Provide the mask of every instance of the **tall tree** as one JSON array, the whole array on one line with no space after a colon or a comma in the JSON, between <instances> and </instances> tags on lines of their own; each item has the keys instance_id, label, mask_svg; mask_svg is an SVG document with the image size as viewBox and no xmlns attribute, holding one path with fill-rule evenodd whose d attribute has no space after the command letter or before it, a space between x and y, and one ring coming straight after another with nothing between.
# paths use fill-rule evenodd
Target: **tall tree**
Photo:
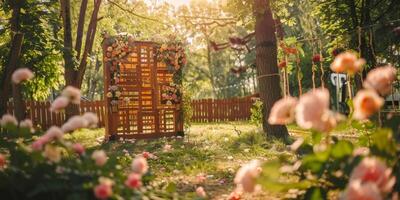
<instances>
[{"instance_id":1,"label":"tall tree","mask_svg":"<svg viewBox=\"0 0 400 200\"><path fill-rule=\"evenodd\" d=\"M10 20L0 20L0 85L2 92L0 96L0 114L5 114L7 102L12 95L11 75L17 67L25 67L30 69L36 74L34 79L22 85L18 85L14 93L14 103L17 104L16 108L19 109L16 113L18 118L24 118L24 114L22 100L27 99L42 100L47 98L52 88L56 88L59 83L59 78L61 71L58 67L60 50L57 35L58 30L57 7L55 7L57 0L42 1L12 0L5 0L0 5L0 12L4 18Z\"/></svg>"},{"instance_id":2,"label":"tall tree","mask_svg":"<svg viewBox=\"0 0 400 200\"><path fill-rule=\"evenodd\" d=\"M70 85L80 89L82 86L84 76L87 66L87 60L92 50L96 34L98 19L98 15L102 1L103 0L94 0L94 6L86 33L85 44L82 55L81 54L82 45L85 19L85 15L87 8L88 0L83 0L81 3L80 12L78 22L76 44L74 49L73 45L72 30L71 4L70 0L60 0L61 8L61 12L63 21L64 35L64 52L63 56L65 64L64 69L65 67L65 81L66 85ZM71 106L67 111L67 118L68 118L79 113L79 110L77 106ZM79 60L79 64L76 64L75 60Z\"/></svg>"},{"instance_id":3,"label":"tall tree","mask_svg":"<svg viewBox=\"0 0 400 200\"><path fill-rule=\"evenodd\" d=\"M280 78L277 63L277 44L275 32L275 24L272 13L269 0L254 0L254 10L256 21L255 27L256 47L256 63L258 74L258 82L260 97L264 105L263 120L263 129L267 136L283 139L287 139L289 135L286 126L278 126L269 124L267 120L273 104L281 98Z\"/></svg>"}]
</instances>

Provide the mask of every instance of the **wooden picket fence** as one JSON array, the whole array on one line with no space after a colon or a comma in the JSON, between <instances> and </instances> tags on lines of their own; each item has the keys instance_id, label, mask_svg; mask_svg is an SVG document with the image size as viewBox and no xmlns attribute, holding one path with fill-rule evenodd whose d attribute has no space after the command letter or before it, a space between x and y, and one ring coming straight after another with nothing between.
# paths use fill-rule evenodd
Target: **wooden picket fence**
<instances>
[{"instance_id":1,"label":"wooden picket fence","mask_svg":"<svg viewBox=\"0 0 400 200\"><path fill-rule=\"evenodd\" d=\"M240 121L249 120L251 115L250 110L254 102L253 96L241 98L223 99L208 99L192 100L193 114L192 118L193 122L210 122L233 121Z\"/></svg>"},{"instance_id":2,"label":"wooden picket fence","mask_svg":"<svg viewBox=\"0 0 400 200\"><path fill-rule=\"evenodd\" d=\"M61 126L65 121L65 113L54 113L49 110L50 106L50 102L27 101L25 102L27 109L27 118L31 119L34 125L38 126L44 130L54 125ZM82 101L80 105L80 113L82 114L86 112L91 112L96 113L99 119L99 126L104 128L105 122L104 118L105 114L105 109L103 101ZM7 108L9 113L13 114L13 104L14 103L10 102Z\"/></svg>"},{"instance_id":3,"label":"wooden picket fence","mask_svg":"<svg viewBox=\"0 0 400 200\"><path fill-rule=\"evenodd\" d=\"M242 98L222 99L208 99L192 100L193 116L192 118L193 122L211 122L234 121L238 121L249 120L251 115L250 110L251 107L254 102L253 97L246 97ZM26 101L27 113L27 118L31 118L35 126L39 126L43 129L46 129L54 125L61 126L65 121L65 113L53 113L49 111L50 106L50 102L46 102ZM80 105L80 110L81 114L88 112L96 113L99 118L99 127L105 127L105 107L103 101L82 101ZM8 105L8 113L12 114L14 109L11 101Z\"/></svg>"}]
</instances>

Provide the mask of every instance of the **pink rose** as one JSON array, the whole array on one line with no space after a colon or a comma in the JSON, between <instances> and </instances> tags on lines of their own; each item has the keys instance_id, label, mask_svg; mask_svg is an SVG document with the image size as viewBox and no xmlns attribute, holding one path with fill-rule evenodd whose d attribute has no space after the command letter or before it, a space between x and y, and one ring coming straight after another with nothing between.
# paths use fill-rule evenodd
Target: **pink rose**
<instances>
[{"instance_id":1,"label":"pink rose","mask_svg":"<svg viewBox=\"0 0 400 200\"><path fill-rule=\"evenodd\" d=\"M283 125L291 123L294 121L295 112L295 108L297 104L297 99L292 97L287 97L276 102L272 108L268 121L270 124L277 125Z\"/></svg>"},{"instance_id":2,"label":"pink rose","mask_svg":"<svg viewBox=\"0 0 400 200\"><path fill-rule=\"evenodd\" d=\"M46 137L50 140L59 140L63 139L64 134L63 132L60 128L56 126L53 126L47 130L45 134Z\"/></svg>"},{"instance_id":3,"label":"pink rose","mask_svg":"<svg viewBox=\"0 0 400 200\"><path fill-rule=\"evenodd\" d=\"M21 68L16 70L15 70L13 74L12 75L12 79L13 83L18 84L24 81L29 80L35 77L34 76L34 75L31 70L30 70L26 68Z\"/></svg>"},{"instance_id":4,"label":"pink rose","mask_svg":"<svg viewBox=\"0 0 400 200\"><path fill-rule=\"evenodd\" d=\"M72 148L74 152L80 155L83 155L85 153L85 149L83 145L79 143L76 143L72 145Z\"/></svg>"},{"instance_id":5,"label":"pink rose","mask_svg":"<svg viewBox=\"0 0 400 200\"><path fill-rule=\"evenodd\" d=\"M19 123L19 126L22 128L28 129L32 132L34 132L33 123L30 119L26 119L22 121Z\"/></svg>"},{"instance_id":6,"label":"pink rose","mask_svg":"<svg viewBox=\"0 0 400 200\"><path fill-rule=\"evenodd\" d=\"M97 150L93 152L91 158L95 161L96 165L101 166L105 165L108 159L108 158L104 150Z\"/></svg>"},{"instance_id":7,"label":"pink rose","mask_svg":"<svg viewBox=\"0 0 400 200\"><path fill-rule=\"evenodd\" d=\"M148 166L147 160L143 157L141 156L136 157L134 160L133 160L131 165L132 171L139 174L143 174L147 173L149 167Z\"/></svg>"},{"instance_id":8,"label":"pink rose","mask_svg":"<svg viewBox=\"0 0 400 200\"><path fill-rule=\"evenodd\" d=\"M307 129L315 129L321 131L325 131L326 127L330 123L328 123L330 118L328 114L329 112L329 100L330 98L328 90L324 89L317 89L307 93L300 97L298 104L297 104L295 112L296 112L295 116L297 124L302 128Z\"/></svg>"},{"instance_id":9,"label":"pink rose","mask_svg":"<svg viewBox=\"0 0 400 200\"><path fill-rule=\"evenodd\" d=\"M45 135L42 136L33 142L31 145L32 150L36 151L40 151L42 150L44 145L51 141L49 137Z\"/></svg>"},{"instance_id":10,"label":"pink rose","mask_svg":"<svg viewBox=\"0 0 400 200\"><path fill-rule=\"evenodd\" d=\"M350 183L356 180L360 180L362 184L368 182L376 184L380 191L385 192L390 192L392 189L395 183L395 177L391 176L392 170L389 168L383 163L377 159L375 158L364 158L358 166L354 168L352 174L350 178Z\"/></svg>"},{"instance_id":11,"label":"pink rose","mask_svg":"<svg viewBox=\"0 0 400 200\"><path fill-rule=\"evenodd\" d=\"M203 187L199 187L196 189L196 193L199 197L203 198L206 198L207 196L207 195Z\"/></svg>"},{"instance_id":12,"label":"pink rose","mask_svg":"<svg viewBox=\"0 0 400 200\"><path fill-rule=\"evenodd\" d=\"M207 178L206 177L203 173L201 173L197 175L196 178L197 182L201 183L205 182Z\"/></svg>"},{"instance_id":13,"label":"pink rose","mask_svg":"<svg viewBox=\"0 0 400 200\"><path fill-rule=\"evenodd\" d=\"M65 132L72 132L79 129L86 128L89 126L89 122L84 118L80 116L73 116L63 125L62 125L61 129Z\"/></svg>"},{"instance_id":14,"label":"pink rose","mask_svg":"<svg viewBox=\"0 0 400 200\"><path fill-rule=\"evenodd\" d=\"M67 107L69 103L69 99L67 97L61 96L59 97L57 97L53 102L50 107L50 111L56 113L58 113L63 110Z\"/></svg>"},{"instance_id":15,"label":"pink rose","mask_svg":"<svg viewBox=\"0 0 400 200\"><path fill-rule=\"evenodd\" d=\"M393 82L397 79L396 73L397 75L397 69L390 65L387 65L387 66L375 68L368 73L366 79L363 84L365 88L374 90L380 94L381 95L387 95L391 93L392 91L392 86Z\"/></svg>"},{"instance_id":16,"label":"pink rose","mask_svg":"<svg viewBox=\"0 0 400 200\"><path fill-rule=\"evenodd\" d=\"M81 93L79 89L76 88L71 86L67 86L62 92L61 95L67 98L72 102L70 103L76 104L80 104L81 97Z\"/></svg>"},{"instance_id":17,"label":"pink rose","mask_svg":"<svg viewBox=\"0 0 400 200\"><path fill-rule=\"evenodd\" d=\"M101 184L97 185L94 189L94 193L96 198L99 199L103 200L108 198L112 196L113 192L112 190L112 186L104 184Z\"/></svg>"},{"instance_id":18,"label":"pink rose","mask_svg":"<svg viewBox=\"0 0 400 200\"><path fill-rule=\"evenodd\" d=\"M141 179L141 175L136 173L132 173L130 174L129 174L126 181L125 180L125 185L130 188L132 189L136 189L141 187L142 185Z\"/></svg>"},{"instance_id":19,"label":"pink rose","mask_svg":"<svg viewBox=\"0 0 400 200\"><path fill-rule=\"evenodd\" d=\"M7 159L5 155L0 153L0 170L4 169L6 167L7 163Z\"/></svg>"},{"instance_id":20,"label":"pink rose","mask_svg":"<svg viewBox=\"0 0 400 200\"><path fill-rule=\"evenodd\" d=\"M256 185L256 180L259 176L261 171L260 164L259 160L254 160L249 163L241 167L238 171L235 177L234 181L237 185L242 187L245 192L247 192L251 193L255 191Z\"/></svg>"},{"instance_id":21,"label":"pink rose","mask_svg":"<svg viewBox=\"0 0 400 200\"><path fill-rule=\"evenodd\" d=\"M163 152L168 152L172 150L172 146L168 144L165 144L163 148Z\"/></svg>"},{"instance_id":22,"label":"pink rose","mask_svg":"<svg viewBox=\"0 0 400 200\"><path fill-rule=\"evenodd\" d=\"M9 114L4 114L6 115L3 115L0 121L0 125L2 126L11 125L9 124L16 126L18 125L18 121L17 120L14 116Z\"/></svg>"},{"instance_id":23,"label":"pink rose","mask_svg":"<svg viewBox=\"0 0 400 200\"><path fill-rule=\"evenodd\" d=\"M375 184L370 182L364 183L363 184L360 180L351 181L345 192L343 196L344 198L342 199L347 200L383 200L383 199L378 188Z\"/></svg>"},{"instance_id":24,"label":"pink rose","mask_svg":"<svg viewBox=\"0 0 400 200\"><path fill-rule=\"evenodd\" d=\"M343 73L354 74L360 71L365 63L365 59L359 59L357 55L358 54L356 54L352 52L349 51L342 53L337 56L331 65L332 72L333 71L337 73Z\"/></svg>"},{"instance_id":25,"label":"pink rose","mask_svg":"<svg viewBox=\"0 0 400 200\"><path fill-rule=\"evenodd\" d=\"M353 101L354 107L354 111L353 118L361 120L365 119L369 117L378 111L382 107L384 103L384 99L380 97L377 93L371 90L360 90L356 95Z\"/></svg>"},{"instance_id":26,"label":"pink rose","mask_svg":"<svg viewBox=\"0 0 400 200\"><path fill-rule=\"evenodd\" d=\"M98 125L99 120L97 115L95 113L89 112L87 112L83 114L82 118L86 120L88 123L88 127L91 128L96 128Z\"/></svg>"}]
</instances>

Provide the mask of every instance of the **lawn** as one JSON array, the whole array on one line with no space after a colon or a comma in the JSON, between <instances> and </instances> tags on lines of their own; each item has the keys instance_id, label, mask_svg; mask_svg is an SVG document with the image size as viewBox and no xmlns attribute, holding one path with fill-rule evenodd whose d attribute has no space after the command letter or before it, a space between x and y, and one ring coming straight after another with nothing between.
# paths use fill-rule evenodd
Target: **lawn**
<instances>
[{"instance_id":1,"label":"lawn","mask_svg":"<svg viewBox=\"0 0 400 200\"><path fill-rule=\"evenodd\" d=\"M129 156L133 157L146 151L155 155L157 159L149 159L150 168L155 177L155 183L161 183L165 182L176 184L176 191L180 197L193 198L196 187L200 186L204 187L208 194L213 199L226 199L234 187L233 179L238 168L243 164L251 160L256 159L264 161L276 158L283 155L290 156L294 155L283 142L276 140L267 140L262 134L261 129L246 122L229 122L224 123L193 124L187 131L184 138L165 138L149 140L125 141L119 141L102 144L102 138L104 134L104 129L86 130L78 131L69 136L70 139L84 144L87 148L104 149L107 153L109 157L118 157ZM264 191L245 196L244 199L281 199L283 194L272 194ZM302 130L295 126L288 126L291 135L294 138L301 136L312 136L309 132ZM354 130L341 128L333 134L339 135L343 135L351 134ZM172 149L166 153L164 150L164 145L171 145Z\"/></svg>"},{"instance_id":2,"label":"lawn","mask_svg":"<svg viewBox=\"0 0 400 200\"><path fill-rule=\"evenodd\" d=\"M104 149L110 157L123 156L134 156L146 151L154 154L158 158L149 160L150 168L155 176L156 182L171 182L176 183L177 192L180 197L192 197L197 186L203 186L209 195L215 199L225 199L234 188L233 180L236 172L240 165L253 159L266 160L274 158L282 154L291 154L287 150L286 145L279 141L267 141L260 132L259 128L246 122L237 122L233 123L207 124L194 124L186 133L185 138L166 138L151 140L127 141L120 141L102 144L101 139L104 133L104 129L88 130L82 130L71 135L70 138L83 144L88 148ZM271 199L278 198L271 194L261 193L250 196L246 196L245 199L265 199L266 194ZM167 143L172 146L172 150L164 153L164 147Z\"/></svg>"}]
</instances>

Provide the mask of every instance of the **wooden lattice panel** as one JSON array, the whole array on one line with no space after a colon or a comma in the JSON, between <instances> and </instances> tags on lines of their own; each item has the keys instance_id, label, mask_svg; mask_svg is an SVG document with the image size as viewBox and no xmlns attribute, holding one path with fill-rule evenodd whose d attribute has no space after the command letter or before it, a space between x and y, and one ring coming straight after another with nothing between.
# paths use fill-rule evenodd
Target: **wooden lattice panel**
<instances>
[{"instance_id":1,"label":"wooden lattice panel","mask_svg":"<svg viewBox=\"0 0 400 200\"><path fill-rule=\"evenodd\" d=\"M181 115L180 104L166 105L161 102L161 92L162 86L170 84L172 81L173 74L167 70L166 64L158 61L156 56L157 44L150 42L138 42L129 42L130 52L122 59L115 59L111 60L105 57L104 67L105 65L105 94L110 93L110 87L117 86L119 94L118 100L107 98L107 114L106 125L107 135L116 138L123 138L127 139L136 138L153 138L181 134L183 130L183 123ZM107 47L114 45L112 39L104 40L104 55L107 55Z\"/></svg>"}]
</instances>

